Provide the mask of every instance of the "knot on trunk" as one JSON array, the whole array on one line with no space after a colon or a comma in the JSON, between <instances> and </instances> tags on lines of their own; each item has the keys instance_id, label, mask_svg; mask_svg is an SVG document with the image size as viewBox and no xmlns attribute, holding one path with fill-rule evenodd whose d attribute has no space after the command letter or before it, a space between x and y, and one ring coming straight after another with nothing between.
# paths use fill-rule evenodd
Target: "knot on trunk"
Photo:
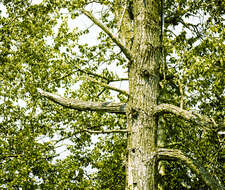
<instances>
[{"instance_id":1,"label":"knot on trunk","mask_svg":"<svg viewBox=\"0 0 225 190\"><path fill-rule=\"evenodd\" d=\"M130 108L128 112L129 115L130 113L131 117L132 118L137 119L139 115L138 109L132 108Z\"/></svg>"}]
</instances>

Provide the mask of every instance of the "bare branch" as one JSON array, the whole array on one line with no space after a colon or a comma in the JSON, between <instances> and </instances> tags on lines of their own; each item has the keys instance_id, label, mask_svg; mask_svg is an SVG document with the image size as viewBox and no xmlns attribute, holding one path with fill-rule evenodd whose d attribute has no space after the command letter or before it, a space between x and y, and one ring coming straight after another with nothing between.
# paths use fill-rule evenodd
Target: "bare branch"
<instances>
[{"instance_id":1,"label":"bare branch","mask_svg":"<svg viewBox=\"0 0 225 190\"><path fill-rule=\"evenodd\" d=\"M113 42L117 44L120 48L126 57L130 60L132 60L132 55L129 49L126 48L120 41L117 37L110 32L109 28L104 25L97 19L92 15L92 13L84 9L81 10L83 14L84 14L98 26L106 33L109 35Z\"/></svg>"},{"instance_id":2,"label":"bare branch","mask_svg":"<svg viewBox=\"0 0 225 190\"><path fill-rule=\"evenodd\" d=\"M163 112L167 112L172 113L183 118L187 120L192 121L202 126L210 125L217 126L217 125L213 119L206 116L205 116L185 110L179 107L169 104L161 104L155 107L154 108L154 114L157 114Z\"/></svg>"},{"instance_id":3,"label":"bare branch","mask_svg":"<svg viewBox=\"0 0 225 190\"><path fill-rule=\"evenodd\" d=\"M92 102L80 101L75 99L69 98L65 98L61 96L50 93L42 90L43 89L38 89L38 92L43 96L56 103L68 108L77 110L82 111L98 111L114 113L118 113L125 114L126 106L126 104L122 103L103 102L102 103L98 102Z\"/></svg>"},{"instance_id":4,"label":"bare branch","mask_svg":"<svg viewBox=\"0 0 225 190\"><path fill-rule=\"evenodd\" d=\"M99 74L84 70L79 67L75 65L74 66L77 70L77 71L87 74L87 75L91 75L96 77L101 78L105 80L109 81L109 79Z\"/></svg>"},{"instance_id":5,"label":"bare branch","mask_svg":"<svg viewBox=\"0 0 225 190\"><path fill-rule=\"evenodd\" d=\"M129 131L125 130L105 130L95 131L86 129L82 130L85 131L89 133L99 134L114 133L126 133Z\"/></svg>"},{"instance_id":6,"label":"bare branch","mask_svg":"<svg viewBox=\"0 0 225 190\"><path fill-rule=\"evenodd\" d=\"M59 80L64 78L72 74L77 71L78 71L87 75L89 75L99 78L103 79L109 82L109 83L112 82L124 81L128 81L130 79L126 78L118 78L112 79L105 77L100 74L95 73L85 70L82 69L78 66L76 65L72 66L76 68L76 71L73 71L65 76L64 76L61 78Z\"/></svg>"},{"instance_id":7,"label":"bare branch","mask_svg":"<svg viewBox=\"0 0 225 190\"><path fill-rule=\"evenodd\" d=\"M219 130L218 135L225 135L225 131L220 131Z\"/></svg>"},{"instance_id":8,"label":"bare branch","mask_svg":"<svg viewBox=\"0 0 225 190\"><path fill-rule=\"evenodd\" d=\"M113 79L108 82L113 82L124 81L128 81L130 79L126 78L120 78L116 79Z\"/></svg>"},{"instance_id":9,"label":"bare branch","mask_svg":"<svg viewBox=\"0 0 225 190\"><path fill-rule=\"evenodd\" d=\"M91 81L102 86L103 87L116 91L126 95L129 95L127 91L119 89L115 87L113 87L109 85L98 81L93 78L87 76L86 78Z\"/></svg>"},{"instance_id":10,"label":"bare branch","mask_svg":"<svg viewBox=\"0 0 225 190\"><path fill-rule=\"evenodd\" d=\"M0 157L3 158L17 158L22 156L19 154L1 154Z\"/></svg>"},{"instance_id":11,"label":"bare branch","mask_svg":"<svg viewBox=\"0 0 225 190\"><path fill-rule=\"evenodd\" d=\"M124 16L125 12L127 8L127 3L126 3L121 17L118 27L120 32L121 28L121 27Z\"/></svg>"},{"instance_id":12,"label":"bare branch","mask_svg":"<svg viewBox=\"0 0 225 190\"><path fill-rule=\"evenodd\" d=\"M181 79L178 80L180 95L180 108L183 109L183 96L184 98L183 86L182 82L179 80Z\"/></svg>"},{"instance_id":13,"label":"bare branch","mask_svg":"<svg viewBox=\"0 0 225 190\"><path fill-rule=\"evenodd\" d=\"M190 158L179 150L173 149L169 149L161 148L157 150L156 155L158 158L159 156L159 160L166 160L170 159L175 160L180 160L186 163L190 168L191 169L210 187L214 190L224 190L225 188L222 184L217 177L213 176L200 164L196 161L191 158Z\"/></svg>"}]
</instances>

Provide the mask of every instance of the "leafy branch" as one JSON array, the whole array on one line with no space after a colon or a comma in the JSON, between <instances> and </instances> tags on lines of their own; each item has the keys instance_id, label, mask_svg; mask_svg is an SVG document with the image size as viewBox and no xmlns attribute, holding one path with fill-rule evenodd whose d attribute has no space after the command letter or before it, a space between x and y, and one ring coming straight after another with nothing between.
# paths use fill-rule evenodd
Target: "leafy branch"
<instances>
[{"instance_id":1,"label":"leafy branch","mask_svg":"<svg viewBox=\"0 0 225 190\"><path fill-rule=\"evenodd\" d=\"M129 49L126 48L115 35L111 33L108 27L103 24L97 19L94 17L92 13L84 9L81 9L82 13L84 14L98 26L107 34L108 34L114 43L118 45L126 57L130 60L132 60L132 55Z\"/></svg>"},{"instance_id":2,"label":"leafy branch","mask_svg":"<svg viewBox=\"0 0 225 190\"><path fill-rule=\"evenodd\" d=\"M96 73L92 72L82 69L79 67L75 65L74 66L76 69L77 70L72 72L74 72L78 71L87 75L92 76L103 79L107 81L108 81L108 83L112 82L123 81L128 80L128 78L118 78L114 79L108 78Z\"/></svg>"},{"instance_id":3,"label":"leafy branch","mask_svg":"<svg viewBox=\"0 0 225 190\"><path fill-rule=\"evenodd\" d=\"M104 87L112 90L117 91L123 94L128 95L129 95L127 91L119 89L115 87L113 87L105 83L97 81L97 80L91 77L89 77L89 76L93 76L99 78L100 78L107 81L107 83L114 82L129 80L126 78L110 79L103 76L99 74L88 71L82 69L77 66L73 66L77 69L75 70L74 70L59 78L52 80L50 81L52 82L56 82L64 79L72 75L78 71L79 72L83 73L87 75L89 75L85 77L87 78L91 81Z\"/></svg>"},{"instance_id":4,"label":"leafy branch","mask_svg":"<svg viewBox=\"0 0 225 190\"><path fill-rule=\"evenodd\" d=\"M109 85L98 81L91 77L89 77L87 76L86 78L91 81L102 86L102 87L106 87L105 88L113 90L126 95L129 95L127 91L119 89L115 87L113 87Z\"/></svg>"},{"instance_id":5,"label":"leafy branch","mask_svg":"<svg viewBox=\"0 0 225 190\"><path fill-rule=\"evenodd\" d=\"M198 176L200 176L205 183L214 190L224 190L225 188L222 184L217 177L212 176L203 166L196 161L190 158L179 150L173 149L169 149L161 148L157 150L156 155L159 159L160 160L166 160L170 159L174 160L180 160L187 164Z\"/></svg>"},{"instance_id":6,"label":"leafy branch","mask_svg":"<svg viewBox=\"0 0 225 190\"><path fill-rule=\"evenodd\" d=\"M129 131L125 130L118 130L120 129L116 130L105 130L95 131L86 129L82 130L85 131L89 133L99 134L114 133L126 133Z\"/></svg>"}]
</instances>

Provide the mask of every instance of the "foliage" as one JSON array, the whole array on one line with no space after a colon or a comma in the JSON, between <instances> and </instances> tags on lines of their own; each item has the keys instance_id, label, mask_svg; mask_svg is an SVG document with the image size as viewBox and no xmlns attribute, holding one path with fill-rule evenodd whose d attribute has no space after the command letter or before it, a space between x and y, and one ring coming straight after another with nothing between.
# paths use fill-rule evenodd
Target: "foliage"
<instances>
[{"instance_id":1,"label":"foliage","mask_svg":"<svg viewBox=\"0 0 225 190\"><path fill-rule=\"evenodd\" d=\"M202 114L207 115L215 119L219 124L221 128L224 128L224 108L225 104L224 87L224 55L225 50L224 41L224 36L225 32L223 28L224 22L224 8L221 8L223 1L166 1L165 6L165 38L167 63L166 79L164 84L168 88L163 88L162 92L163 102L171 103L182 106L186 109ZM224 155L224 137L217 135L218 129L207 131L199 127L176 118L169 115L165 115L165 121L167 128L166 132L168 146L171 148L176 148L193 155L191 156L195 159L203 162L205 167L224 182L224 165L223 161ZM176 182L184 183L186 189L207 189L192 172L188 177L186 175L191 171L180 164L172 163L167 165L168 174L165 177L164 183L169 183L166 189L181 189L185 187L178 187ZM169 92L175 95L168 96ZM181 176L186 176L184 181ZM179 30L181 31L178 33L174 31Z\"/></svg>"},{"instance_id":2,"label":"foliage","mask_svg":"<svg viewBox=\"0 0 225 190\"><path fill-rule=\"evenodd\" d=\"M116 24L116 18L113 17L114 5L113 1L107 0L90 1L86 0L67 1L63 0L43 0L39 5L27 0L2 0L1 4L6 8L6 14L1 13L0 22L0 152L0 188L17 189L125 189L126 134L94 135L84 129L102 131L100 130L126 129L126 116L105 113L87 112L81 112L64 108L41 97L37 92L37 88L52 92L57 92L69 97L92 101L106 101L119 100L126 103L127 99L124 95L112 93L107 89L86 79L88 75L99 81L107 84L119 78L115 70L120 69L127 73L127 61L109 37L82 15L79 8L85 7L94 10L97 18L113 31L117 33ZM225 5L224 1L202 0L178 0L174 1L166 0L163 9L165 21L163 38L165 62L161 72L161 93L159 103L171 103L178 106L182 105L186 110L194 110L199 113L212 117L224 131L225 100L224 57L225 48L224 9ZM217 133L219 129L207 131L193 124L166 113L163 118L166 125L166 146L182 150L201 163L224 183L225 164L225 145L224 138ZM209 189L202 181L185 166L178 162L166 162L166 173L162 178L162 182L167 189ZM81 19L87 23L86 27L80 28ZM93 43L84 39L96 38ZM92 34L98 30L96 37ZM72 22L76 27L71 29Z\"/></svg>"}]
</instances>

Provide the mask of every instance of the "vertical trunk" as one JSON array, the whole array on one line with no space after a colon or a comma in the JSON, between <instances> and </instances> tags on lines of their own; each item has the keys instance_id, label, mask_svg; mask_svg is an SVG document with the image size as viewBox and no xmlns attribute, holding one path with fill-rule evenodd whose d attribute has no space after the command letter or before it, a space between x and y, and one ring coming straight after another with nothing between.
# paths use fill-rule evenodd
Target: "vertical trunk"
<instances>
[{"instance_id":1,"label":"vertical trunk","mask_svg":"<svg viewBox=\"0 0 225 190\"><path fill-rule=\"evenodd\" d=\"M127 189L136 190L150 190L157 189L157 185L155 181L157 168L154 156L154 152L156 148L156 138L157 122L155 117L153 116L152 111L153 107L157 104L158 91L159 75L159 66L161 57L160 48L160 35L161 31L160 22L160 0L133 0L133 12L134 18L133 22L134 26L134 37L132 49L132 52L134 56L134 61L129 66L129 88L130 95L127 114L128 120L128 128L130 132L128 138L128 157L127 180Z\"/></svg>"}]
</instances>

